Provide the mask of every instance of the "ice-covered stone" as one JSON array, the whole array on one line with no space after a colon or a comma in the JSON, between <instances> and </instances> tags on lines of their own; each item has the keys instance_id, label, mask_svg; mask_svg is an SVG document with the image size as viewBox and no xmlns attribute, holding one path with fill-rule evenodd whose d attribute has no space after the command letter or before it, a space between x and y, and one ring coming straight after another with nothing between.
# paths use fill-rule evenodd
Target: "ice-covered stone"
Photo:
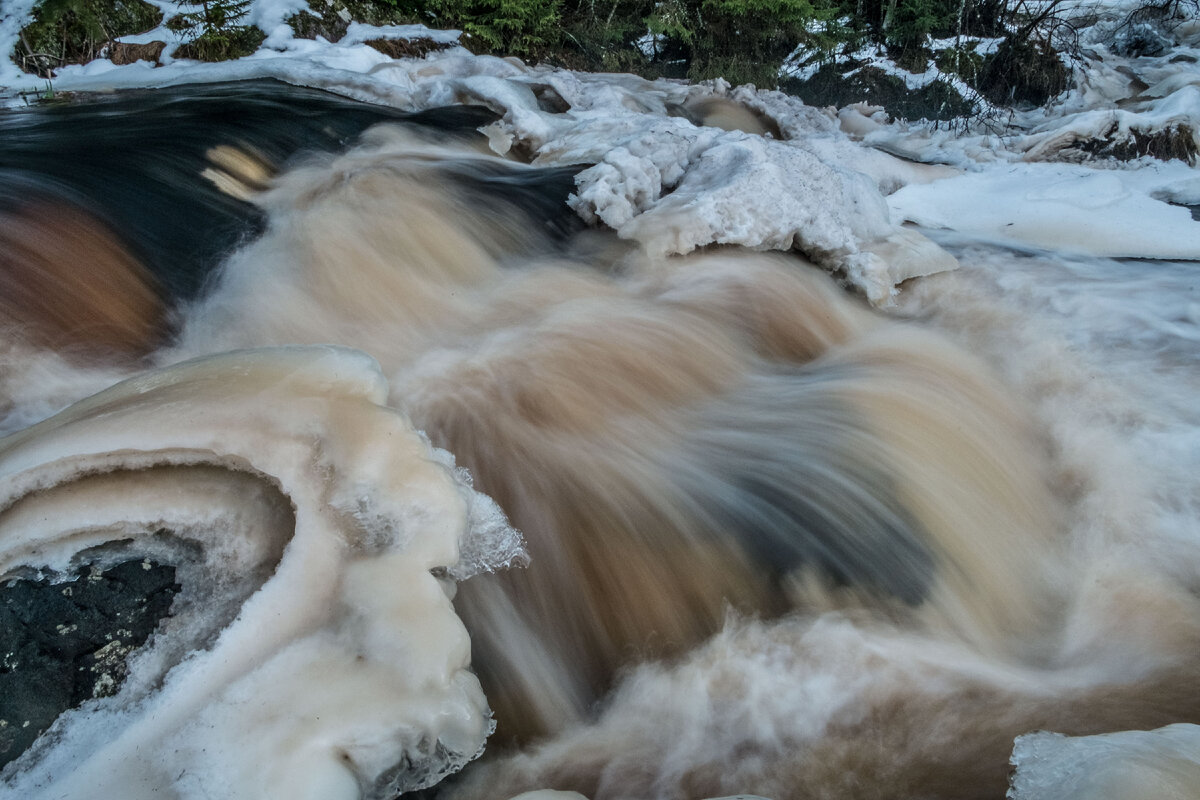
<instances>
[{"instance_id":1,"label":"ice-covered stone","mask_svg":"<svg viewBox=\"0 0 1200 800\"><path fill-rule=\"evenodd\" d=\"M1181 723L1150 731L1127 731L1083 737L1070 737L1055 733L1039 732L1017 737L1011 759L1014 770L1008 794L1010 800L1194 800L1200 790L1200 726Z\"/></svg>"}]
</instances>

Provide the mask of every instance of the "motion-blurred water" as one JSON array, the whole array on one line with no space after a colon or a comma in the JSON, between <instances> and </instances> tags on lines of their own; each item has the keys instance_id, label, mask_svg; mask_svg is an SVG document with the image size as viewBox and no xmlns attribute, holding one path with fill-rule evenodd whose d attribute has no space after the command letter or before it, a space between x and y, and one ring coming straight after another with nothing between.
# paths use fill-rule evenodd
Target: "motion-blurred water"
<instances>
[{"instance_id":1,"label":"motion-blurred water","mask_svg":"<svg viewBox=\"0 0 1200 800\"><path fill-rule=\"evenodd\" d=\"M535 787L573 788L591 797L702 797L739 792L775 797L1001 797L1014 736L1039 729L1082 734L1200 720L1195 688L1200 634L1198 515L1200 278L1189 264L1103 261L1009 251L945 237L963 269L910 282L887 315L873 310L800 256L715 247L685 257L653 258L601 228L586 228L566 205L578 167L540 168L492 155L476 129L489 112L467 107L405 115L288 87L261 84L168 90L0 117L0 326L0 428L12 433L122 378L189 358L245 348L332 343L364 351L380 365L382 401L449 452L525 537L529 565L462 580L453 601L471 636L472 662L499 725L488 753L444 791L455 797L507 797ZM38 507L71 523L46 541L78 535L91 488ZM236 367L179 404L194 416L247 376ZM236 509L208 520L207 548L245 522ZM408 586L379 583L373 589L399 621ZM405 500L419 518L442 508L414 481ZM126 426L147 398L125 392L109 411ZM137 699L127 693L99 702L127 710L121 724L138 725ZM126 476L138 484L166 466L148 462ZM37 761L37 750L5 774L12 781ZM0 509L0 527L17 525L16 505ZM188 646L152 644L178 661ZM156 433L126 445L152 451ZM301 409L279 408L302 431ZM296 522L271 510L268 527ZM169 407L145 412L170 423Z\"/></svg>"}]
</instances>

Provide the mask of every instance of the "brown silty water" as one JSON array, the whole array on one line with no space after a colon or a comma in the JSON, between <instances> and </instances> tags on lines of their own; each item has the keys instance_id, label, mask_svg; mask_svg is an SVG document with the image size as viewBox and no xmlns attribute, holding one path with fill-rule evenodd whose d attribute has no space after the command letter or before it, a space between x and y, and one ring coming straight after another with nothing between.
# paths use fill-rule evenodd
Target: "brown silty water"
<instances>
[{"instance_id":1,"label":"brown silty water","mask_svg":"<svg viewBox=\"0 0 1200 800\"><path fill-rule=\"evenodd\" d=\"M1080 554L1078 514L1086 498L1063 480L1062 454L1031 394L928 323L883 317L799 256L720 249L657 261L601 231L549 230L533 197L549 192L535 168L481 154L478 146L434 143L404 127L382 126L345 154L312 157L252 196L266 229L224 263L207 294L181 312L183 324L159 361L253 345L334 342L362 349L378 359L391 385L390 401L472 473L475 487L495 498L527 540L529 566L465 581L454 602L471 633L474 663L500 727L487 756L444 791L451 797L506 797L537 787L572 788L594 798L695 798L743 791L776 798L1001 797L1014 735L1038 729L1086 733L1200 720L1195 686L1200 612L1192 587L1140 565ZM107 300L68 286L85 314L103 315ZM139 272L113 245L111 261L132 277Z\"/></svg>"}]
</instances>

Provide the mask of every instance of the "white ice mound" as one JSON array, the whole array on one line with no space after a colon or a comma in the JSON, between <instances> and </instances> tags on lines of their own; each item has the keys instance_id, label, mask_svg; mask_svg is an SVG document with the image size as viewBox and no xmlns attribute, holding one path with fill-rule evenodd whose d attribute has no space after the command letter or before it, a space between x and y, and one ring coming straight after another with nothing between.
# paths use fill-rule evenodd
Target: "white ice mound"
<instances>
[{"instance_id":1,"label":"white ice mound","mask_svg":"<svg viewBox=\"0 0 1200 800\"><path fill-rule=\"evenodd\" d=\"M945 228L998 241L1101 256L1170 259L1200 259L1200 222L1195 221L1187 209L1163 201L1188 194L1186 182L1195 171L1179 162L1148 164L1137 170L1101 169L1069 164L1003 164L924 185L909 185L887 198L895 217L931 228Z\"/></svg>"},{"instance_id":2,"label":"white ice mound","mask_svg":"<svg viewBox=\"0 0 1200 800\"><path fill-rule=\"evenodd\" d=\"M1200 789L1200 725L1175 724L1152 731L1128 731L1084 737L1069 737L1054 733L1040 732L1017 737L1012 758L1014 772L1007 798L1013 800L1195 800Z\"/></svg>"},{"instance_id":3,"label":"white ice mound","mask_svg":"<svg viewBox=\"0 0 1200 800\"><path fill-rule=\"evenodd\" d=\"M239 352L192 361L130 379L0 442L0 577L22 567L60 571L100 558L103 542L126 541L126 550L194 554L176 573L184 588L165 627L134 660L122 692L68 713L2 776L0 795L28 798L381 798L429 785L478 755L492 726L484 697L469 668L469 636L451 606L452 576L500 566L520 553L520 542L493 504L456 477L449 455L434 451L400 414L384 407L387 385L371 357L342 347L291 347Z\"/></svg>"},{"instance_id":4,"label":"white ice mound","mask_svg":"<svg viewBox=\"0 0 1200 800\"><path fill-rule=\"evenodd\" d=\"M639 130L598 152L588 153L600 163L577 176L578 192L572 204L583 217L603 220L623 237L641 242L652 255L685 254L709 244L737 244L757 250L798 248L819 261L837 264L839 259L857 252L859 243L882 238L892 232L886 204L874 183L865 174L830 164L802 146L743 133L696 127L682 120L674 127L665 119L649 130Z\"/></svg>"},{"instance_id":5,"label":"white ice mound","mask_svg":"<svg viewBox=\"0 0 1200 800\"><path fill-rule=\"evenodd\" d=\"M586 221L607 225L623 238L638 242L653 256L681 255L711 245L738 245L757 250L798 250L863 292L875 304L887 303L902 280L958 267L954 259L930 242L914 246L920 235L897 227L882 193L920 176L898 159L859 146L838 129L834 117L781 93L742 87L732 91L724 81L692 86L625 76L595 76L452 55L411 65L396 62L373 75L404 88L420 107L453 102L483 103L503 117L486 131L496 153L531 158L536 166L591 165L579 172L570 205Z\"/></svg>"},{"instance_id":6,"label":"white ice mound","mask_svg":"<svg viewBox=\"0 0 1200 800\"><path fill-rule=\"evenodd\" d=\"M684 254L709 245L738 245L757 250L799 250L819 264L842 275L877 304L889 300L895 284L907 278L957 267L953 259L930 243L925 252L935 258L914 262L912 250L896 246L899 237L908 239L893 222L878 179L857 168L865 151L837 130L833 120L785 95L742 87L731 94L720 84L714 87L692 87L682 99L684 107L721 102L755 112L780 131L781 139L744 131L695 124L686 117L630 112L629 107L600 107L596 99L564 90L564 101L575 100L583 107L562 113L554 125L542 125L534 130L518 121L530 113L530 103L506 112L507 139L528 143L537 164L595 164L576 176L577 190L569 203L586 220L605 223L624 238L640 242L652 256ZM674 101L661 89L664 107ZM886 250L894 258L890 262L879 255Z\"/></svg>"}]
</instances>

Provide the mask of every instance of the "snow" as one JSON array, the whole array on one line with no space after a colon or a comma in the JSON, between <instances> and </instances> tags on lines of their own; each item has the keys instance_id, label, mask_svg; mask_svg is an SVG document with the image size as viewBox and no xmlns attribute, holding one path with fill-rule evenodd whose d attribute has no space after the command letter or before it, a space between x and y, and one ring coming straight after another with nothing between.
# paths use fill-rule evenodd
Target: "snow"
<instances>
[{"instance_id":1,"label":"snow","mask_svg":"<svg viewBox=\"0 0 1200 800\"><path fill-rule=\"evenodd\" d=\"M1176 161L1171 164L1149 163L1136 170L1101 170L1069 164L1007 164L929 184L907 186L888 198L893 215L925 227L949 229L1000 242L1115 257L1200 259L1200 222L1193 220L1188 210L1157 199L1185 196L1194 189L1195 171Z\"/></svg>"},{"instance_id":2,"label":"snow","mask_svg":"<svg viewBox=\"0 0 1200 800\"><path fill-rule=\"evenodd\" d=\"M461 35L461 31L451 29L443 30L434 30L418 24L377 26L356 22L351 22L345 34L339 43L345 45L361 43L373 39L427 39L440 44L457 44Z\"/></svg>"},{"instance_id":3,"label":"snow","mask_svg":"<svg viewBox=\"0 0 1200 800\"><path fill-rule=\"evenodd\" d=\"M19 40L19 31L31 20L33 9L39 0L6 0L0 11L0 86L28 85L30 77L22 73L10 56Z\"/></svg>"},{"instance_id":4,"label":"snow","mask_svg":"<svg viewBox=\"0 0 1200 800\"><path fill-rule=\"evenodd\" d=\"M1063 150L1079 143L1094 140L1128 141L1135 133L1151 134L1182 126L1187 126L1198 149L1200 149L1200 74L1186 82L1172 81L1168 83L1182 85L1166 94L1154 96L1147 91L1146 95L1155 98L1142 104L1146 110L1131 111L1120 108L1090 110L1050 120L1038 126L1028 135L1017 140L1017 147L1024 152L1027 160L1049 160ZM1160 83L1159 88L1165 91L1164 85Z\"/></svg>"},{"instance_id":5,"label":"snow","mask_svg":"<svg viewBox=\"0 0 1200 800\"><path fill-rule=\"evenodd\" d=\"M805 44L800 44L784 59L779 72L781 77L793 78L800 81L806 81L812 78L824 65L819 52Z\"/></svg>"}]
</instances>

